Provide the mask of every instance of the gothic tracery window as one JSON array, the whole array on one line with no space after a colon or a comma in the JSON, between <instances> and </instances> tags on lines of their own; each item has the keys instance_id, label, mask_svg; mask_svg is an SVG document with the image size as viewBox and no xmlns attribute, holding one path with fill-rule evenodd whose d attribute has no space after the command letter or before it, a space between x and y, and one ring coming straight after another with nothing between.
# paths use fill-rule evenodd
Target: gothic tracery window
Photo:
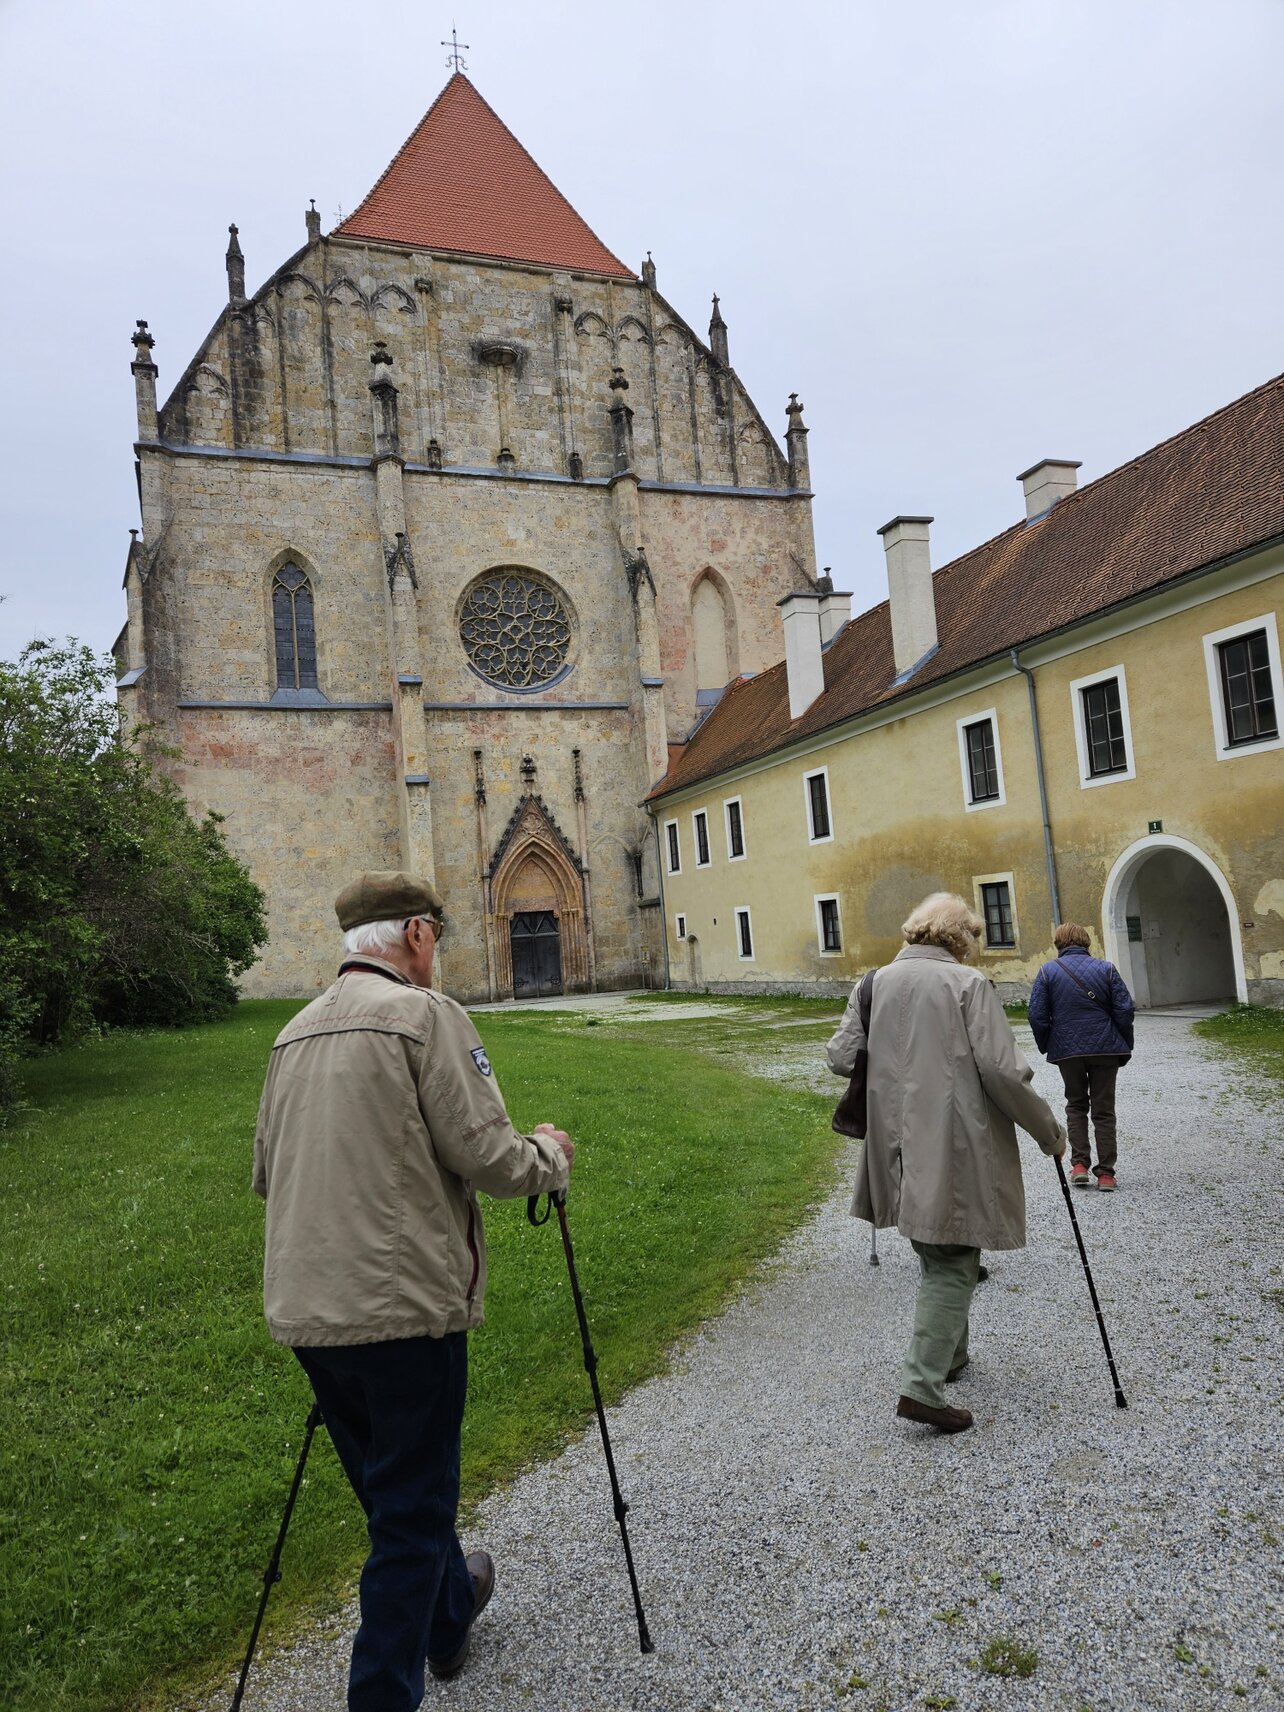
<instances>
[{"instance_id":1,"label":"gothic tracery window","mask_svg":"<svg viewBox=\"0 0 1284 1712\"><path fill-rule=\"evenodd\" d=\"M310 580L294 563L287 563L277 571L272 583L272 601L276 664L277 689L317 689L316 645L313 598Z\"/></svg>"},{"instance_id":2,"label":"gothic tracery window","mask_svg":"<svg viewBox=\"0 0 1284 1712\"><path fill-rule=\"evenodd\" d=\"M541 579L523 572L506 570L487 574L474 584L464 600L459 623L460 638L472 668L487 681L506 688L522 690L539 688L560 676L569 656L572 632L570 614L558 591Z\"/></svg>"}]
</instances>

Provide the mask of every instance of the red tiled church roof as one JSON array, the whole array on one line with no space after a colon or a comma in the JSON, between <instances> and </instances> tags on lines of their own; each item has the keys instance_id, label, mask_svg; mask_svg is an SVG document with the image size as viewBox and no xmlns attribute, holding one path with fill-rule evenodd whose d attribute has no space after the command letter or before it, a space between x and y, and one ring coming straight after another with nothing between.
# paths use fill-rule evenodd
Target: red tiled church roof
<instances>
[{"instance_id":1,"label":"red tiled church roof","mask_svg":"<svg viewBox=\"0 0 1284 1712\"><path fill-rule=\"evenodd\" d=\"M786 670L782 662L755 677L733 681L651 794L652 798L703 781L1086 618L1182 576L1284 535L1284 382L1282 375L1056 504L1041 521L1016 526L945 566L933 578L940 647L905 685L896 687L888 603L882 603L847 623L823 655L825 691L797 720L790 720Z\"/></svg>"},{"instance_id":2,"label":"red tiled church roof","mask_svg":"<svg viewBox=\"0 0 1284 1712\"><path fill-rule=\"evenodd\" d=\"M593 233L463 74L457 71L361 205L335 229L335 235L630 278L636 277Z\"/></svg>"}]
</instances>

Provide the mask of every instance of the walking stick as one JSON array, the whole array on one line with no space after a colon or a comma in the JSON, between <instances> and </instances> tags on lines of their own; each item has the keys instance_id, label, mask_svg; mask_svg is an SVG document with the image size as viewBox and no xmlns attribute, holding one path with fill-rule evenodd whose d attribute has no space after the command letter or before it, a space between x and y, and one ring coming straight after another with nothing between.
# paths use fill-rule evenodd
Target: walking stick
<instances>
[{"instance_id":1,"label":"walking stick","mask_svg":"<svg viewBox=\"0 0 1284 1712\"><path fill-rule=\"evenodd\" d=\"M552 1209L556 1208L582 1340L585 1368L590 1380L613 1497L614 1514L620 1530L635 1610L641 1653L648 1654L655 1650L647 1626L631 1551L625 1518L629 1507L621 1492L613 1456L597 1374L597 1358L593 1348L576 1268L565 1208L565 1192L555 1192L548 1195L548 1203L542 1217L536 1215L539 1196L528 1197L527 1216L531 1225L540 1226L547 1222Z\"/></svg>"},{"instance_id":2,"label":"walking stick","mask_svg":"<svg viewBox=\"0 0 1284 1712\"><path fill-rule=\"evenodd\" d=\"M314 1434L321 1419L320 1405L315 1401L307 1419L304 1440L285 1507L277 1539L263 1578L263 1588L248 1647L229 1712L239 1712L260 1630L265 1613L272 1586L281 1579L279 1566L288 1528L299 1490Z\"/></svg>"},{"instance_id":3,"label":"walking stick","mask_svg":"<svg viewBox=\"0 0 1284 1712\"><path fill-rule=\"evenodd\" d=\"M871 1251L868 1263L872 1266L878 1266L881 1264L877 1250L877 1228L872 1226L871 1229Z\"/></svg>"},{"instance_id":4,"label":"walking stick","mask_svg":"<svg viewBox=\"0 0 1284 1712\"><path fill-rule=\"evenodd\" d=\"M1114 1388L1115 1403L1118 1408L1127 1409L1128 1403L1121 1386L1079 1226L1066 1176L1059 1156L1054 1156L1053 1161L1066 1203L1087 1282Z\"/></svg>"}]
</instances>

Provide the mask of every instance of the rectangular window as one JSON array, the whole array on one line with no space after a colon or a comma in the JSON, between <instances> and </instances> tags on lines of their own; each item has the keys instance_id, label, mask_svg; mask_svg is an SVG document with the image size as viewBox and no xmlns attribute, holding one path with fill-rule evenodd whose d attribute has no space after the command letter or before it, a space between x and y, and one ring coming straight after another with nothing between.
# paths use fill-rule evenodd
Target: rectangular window
<instances>
[{"instance_id":1,"label":"rectangular window","mask_svg":"<svg viewBox=\"0 0 1284 1712\"><path fill-rule=\"evenodd\" d=\"M1081 690L1085 740L1089 775L1095 778L1127 771L1128 761L1118 678L1107 678Z\"/></svg>"},{"instance_id":2,"label":"rectangular window","mask_svg":"<svg viewBox=\"0 0 1284 1712\"><path fill-rule=\"evenodd\" d=\"M832 838L828 791L827 770L823 769L805 776L809 832L809 842L816 843Z\"/></svg>"},{"instance_id":3,"label":"rectangular window","mask_svg":"<svg viewBox=\"0 0 1284 1712\"><path fill-rule=\"evenodd\" d=\"M675 874L681 872L679 837L678 825L676 821L668 821L666 825L667 857L667 865L669 874Z\"/></svg>"},{"instance_id":4,"label":"rectangular window","mask_svg":"<svg viewBox=\"0 0 1284 1712\"><path fill-rule=\"evenodd\" d=\"M834 896L816 898L816 904L818 915L818 934L821 951L825 953L839 952L842 948L841 925L838 897Z\"/></svg>"},{"instance_id":5,"label":"rectangular window","mask_svg":"<svg viewBox=\"0 0 1284 1712\"><path fill-rule=\"evenodd\" d=\"M1003 881L982 884L980 889L987 947L1015 947L1015 938L1010 883Z\"/></svg>"},{"instance_id":6,"label":"rectangular window","mask_svg":"<svg viewBox=\"0 0 1284 1712\"><path fill-rule=\"evenodd\" d=\"M1216 759L1235 761L1262 752L1284 748L1284 737L1280 730L1279 707L1283 680L1276 613L1269 611L1202 636Z\"/></svg>"},{"instance_id":7,"label":"rectangular window","mask_svg":"<svg viewBox=\"0 0 1284 1712\"><path fill-rule=\"evenodd\" d=\"M1279 733L1267 633L1263 628L1218 645L1228 746L1276 738Z\"/></svg>"},{"instance_id":8,"label":"rectangular window","mask_svg":"<svg viewBox=\"0 0 1284 1712\"><path fill-rule=\"evenodd\" d=\"M737 798L726 800L725 807L728 854L728 860L738 860L745 856L745 847L741 799Z\"/></svg>"},{"instance_id":9,"label":"rectangular window","mask_svg":"<svg viewBox=\"0 0 1284 1712\"><path fill-rule=\"evenodd\" d=\"M751 960L753 956L752 934L749 908L736 908L735 912L737 929L738 953L740 960Z\"/></svg>"},{"instance_id":10,"label":"rectangular window","mask_svg":"<svg viewBox=\"0 0 1284 1712\"><path fill-rule=\"evenodd\" d=\"M679 941L683 941L687 938L686 925L686 919L684 914L678 913L675 918L676 937Z\"/></svg>"},{"instance_id":11,"label":"rectangular window","mask_svg":"<svg viewBox=\"0 0 1284 1712\"><path fill-rule=\"evenodd\" d=\"M987 718L966 726L964 732L966 746L970 800L975 803L993 800L999 796L999 783L993 721Z\"/></svg>"},{"instance_id":12,"label":"rectangular window","mask_svg":"<svg viewBox=\"0 0 1284 1712\"><path fill-rule=\"evenodd\" d=\"M694 837L697 867L709 866L710 862L707 816L706 811L697 811L693 816Z\"/></svg>"}]
</instances>

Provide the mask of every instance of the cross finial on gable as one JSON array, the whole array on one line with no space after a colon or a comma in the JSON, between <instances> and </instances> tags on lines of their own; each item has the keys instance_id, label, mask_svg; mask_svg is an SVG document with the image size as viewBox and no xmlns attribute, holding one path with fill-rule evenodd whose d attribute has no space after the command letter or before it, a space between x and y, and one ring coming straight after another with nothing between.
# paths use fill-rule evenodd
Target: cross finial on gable
<instances>
[{"instance_id":1,"label":"cross finial on gable","mask_svg":"<svg viewBox=\"0 0 1284 1712\"><path fill-rule=\"evenodd\" d=\"M457 32L452 22L452 35L449 42L443 40L440 45L452 47L446 63L452 66L457 73L467 69L466 63L462 58L457 37ZM470 45L466 43L462 45L464 51L470 51Z\"/></svg>"}]
</instances>

